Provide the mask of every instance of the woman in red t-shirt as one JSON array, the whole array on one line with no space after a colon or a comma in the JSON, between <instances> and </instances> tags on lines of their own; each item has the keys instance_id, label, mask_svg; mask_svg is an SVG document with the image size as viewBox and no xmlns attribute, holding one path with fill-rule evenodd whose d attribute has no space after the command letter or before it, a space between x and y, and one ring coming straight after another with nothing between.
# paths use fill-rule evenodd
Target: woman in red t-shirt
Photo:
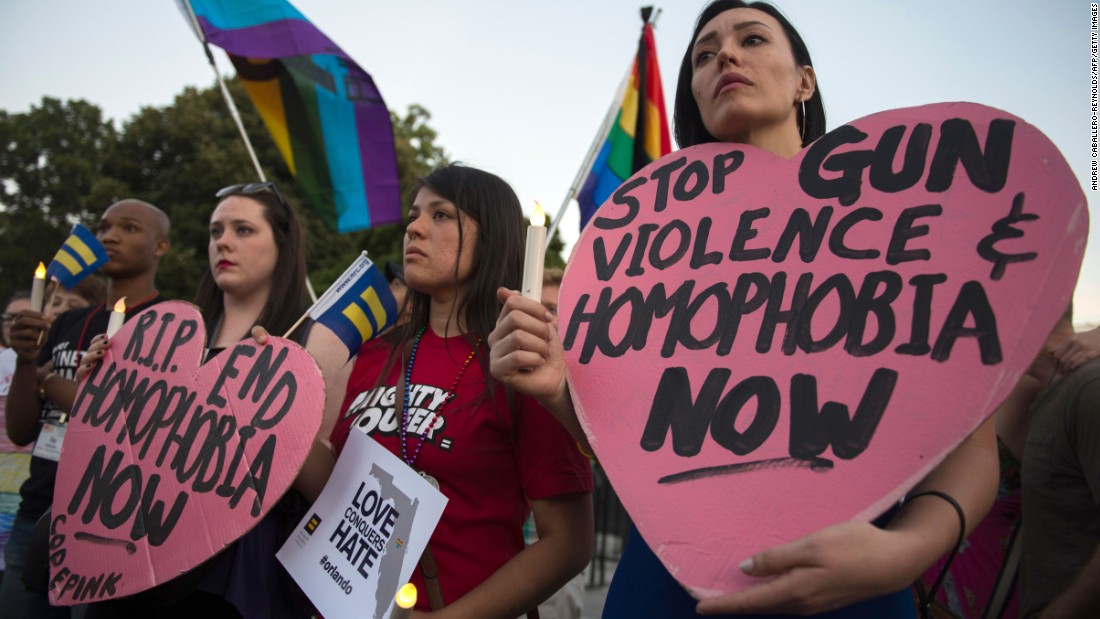
<instances>
[{"instance_id":1,"label":"woman in red t-shirt","mask_svg":"<svg viewBox=\"0 0 1100 619\"><path fill-rule=\"evenodd\" d=\"M404 460L448 496L448 504L428 547L439 569L438 586L446 607L438 612L457 616L514 618L530 610L582 570L591 556L593 534L590 466L566 431L535 400L511 392L489 375L487 338L500 311L497 288L519 288L523 258L523 219L518 199L508 184L496 176L470 167L451 165L433 171L416 185L404 241L404 273L409 289L405 302L409 319L378 340L366 343L357 356L331 442L339 452L352 431L364 432ZM521 528L530 510L535 514L540 540L526 547ZM412 579L421 592L426 588L419 568ZM431 610L427 595L421 595L417 610Z\"/></svg>"}]
</instances>

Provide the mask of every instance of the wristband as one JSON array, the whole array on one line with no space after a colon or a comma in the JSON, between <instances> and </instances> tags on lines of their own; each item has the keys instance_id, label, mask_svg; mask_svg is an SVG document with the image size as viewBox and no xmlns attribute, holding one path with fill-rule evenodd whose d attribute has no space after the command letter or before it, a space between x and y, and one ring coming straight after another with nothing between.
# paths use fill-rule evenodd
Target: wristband
<instances>
[{"instance_id":1,"label":"wristband","mask_svg":"<svg viewBox=\"0 0 1100 619\"><path fill-rule=\"evenodd\" d=\"M586 452L579 441L576 441L577 449L583 456L592 461L596 461L596 456L592 453Z\"/></svg>"},{"instance_id":2,"label":"wristband","mask_svg":"<svg viewBox=\"0 0 1100 619\"><path fill-rule=\"evenodd\" d=\"M45 390L46 385L50 379L56 376L56 373L50 370L39 384L38 389L38 394L39 398L43 400L47 398Z\"/></svg>"}]
</instances>

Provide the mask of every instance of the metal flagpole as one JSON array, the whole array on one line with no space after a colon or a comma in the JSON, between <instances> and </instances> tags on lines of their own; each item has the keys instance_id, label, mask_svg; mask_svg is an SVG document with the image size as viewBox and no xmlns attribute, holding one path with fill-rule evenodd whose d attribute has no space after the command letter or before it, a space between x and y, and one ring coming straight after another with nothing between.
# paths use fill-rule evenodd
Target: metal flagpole
<instances>
[{"instance_id":1,"label":"metal flagpole","mask_svg":"<svg viewBox=\"0 0 1100 619\"><path fill-rule=\"evenodd\" d=\"M598 131L596 138L592 143L565 197L548 230L546 243L548 247L571 200L575 198L603 144L610 132L611 127L615 120L632 73L633 65L631 65L617 90L610 107Z\"/></svg>"},{"instance_id":2,"label":"metal flagpole","mask_svg":"<svg viewBox=\"0 0 1100 619\"><path fill-rule=\"evenodd\" d=\"M187 10L187 16L194 30L202 45L208 61L214 72L223 98L238 129L254 167L261 182L267 182L266 176L263 171L253 147L245 129L238 110L232 98L206 41L189 0L179 0ZM312 302L316 303L317 297L307 273L305 280L307 290Z\"/></svg>"},{"instance_id":3,"label":"metal flagpole","mask_svg":"<svg viewBox=\"0 0 1100 619\"><path fill-rule=\"evenodd\" d=\"M615 94L611 105L586 156L573 181L547 233L546 245L548 249L566 209L571 201L575 198L595 159L598 155L599 151L610 132L611 127L615 120L633 70L633 62L624 77ZM662 10L658 8L652 19L646 22L654 26Z\"/></svg>"},{"instance_id":4,"label":"metal flagpole","mask_svg":"<svg viewBox=\"0 0 1100 619\"><path fill-rule=\"evenodd\" d=\"M208 61L214 72L223 97L243 140L249 155L261 182L267 182L266 177L261 167L250 140L247 134L237 108L232 98L206 41L191 5L190 0L181 0L183 5L186 6L188 16L194 30L202 45Z\"/></svg>"}]
</instances>

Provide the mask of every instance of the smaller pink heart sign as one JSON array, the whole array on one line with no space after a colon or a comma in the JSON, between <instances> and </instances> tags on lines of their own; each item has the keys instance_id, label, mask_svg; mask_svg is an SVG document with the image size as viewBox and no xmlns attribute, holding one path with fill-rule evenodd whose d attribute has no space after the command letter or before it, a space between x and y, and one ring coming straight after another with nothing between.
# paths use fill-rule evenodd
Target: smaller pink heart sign
<instances>
[{"instance_id":1,"label":"smaller pink heart sign","mask_svg":"<svg viewBox=\"0 0 1100 619\"><path fill-rule=\"evenodd\" d=\"M740 144L706 144L667 155L628 179L595 215L575 248L560 293L561 336L574 403L600 462L642 535L672 575L698 598L740 590L753 583L737 564L760 551L843 521L875 519L942 460L1005 398L1030 363L1071 298L1085 247L1089 214L1083 191L1057 148L1037 129L1009 113L976 104L954 103L883 112L836 128L789 160Z\"/></svg>"},{"instance_id":2,"label":"smaller pink heart sign","mask_svg":"<svg viewBox=\"0 0 1100 619\"><path fill-rule=\"evenodd\" d=\"M198 308L183 302L162 302L131 318L112 339L112 345L94 373L80 385L62 448L51 515L49 596L54 605L81 604L134 594L175 578L216 554L257 524L287 490L303 464L322 418L324 403L324 380L312 357L297 344L277 337L261 348L251 340L241 342L200 366L204 353L205 331Z\"/></svg>"}]
</instances>

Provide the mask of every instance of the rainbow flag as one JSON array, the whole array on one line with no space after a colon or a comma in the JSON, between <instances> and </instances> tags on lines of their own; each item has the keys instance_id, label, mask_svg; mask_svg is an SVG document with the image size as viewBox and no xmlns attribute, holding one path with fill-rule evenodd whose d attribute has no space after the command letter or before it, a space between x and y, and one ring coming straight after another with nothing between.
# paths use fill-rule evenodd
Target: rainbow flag
<instances>
[{"instance_id":1,"label":"rainbow flag","mask_svg":"<svg viewBox=\"0 0 1100 619\"><path fill-rule=\"evenodd\" d=\"M395 324L398 313L397 305L384 274L363 252L308 310L309 317L331 329L343 342L349 351L349 358L357 353L364 342L378 335Z\"/></svg>"},{"instance_id":2,"label":"rainbow flag","mask_svg":"<svg viewBox=\"0 0 1100 619\"><path fill-rule=\"evenodd\" d=\"M671 151L671 144L652 25L648 22L653 7L646 7L641 10L644 25L628 85L618 104L617 116L606 136L597 137L597 141L603 138L603 143L577 196L580 207L582 230L595 212L623 182L643 167Z\"/></svg>"},{"instance_id":3,"label":"rainbow flag","mask_svg":"<svg viewBox=\"0 0 1100 619\"><path fill-rule=\"evenodd\" d=\"M347 232L400 221L401 211L393 133L389 112L370 75L286 0L179 0L190 3L204 40L225 50L286 163L303 188L309 203L330 229Z\"/></svg>"},{"instance_id":4,"label":"rainbow flag","mask_svg":"<svg viewBox=\"0 0 1100 619\"><path fill-rule=\"evenodd\" d=\"M104 264L108 262L109 258L104 247L90 230L79 224L74 224L68 237L56 253L52 261L47 268L47 275L57 280L61 286L67 290L71 289L82 280L96 271Z\"/></svg>"}]
</instances>

